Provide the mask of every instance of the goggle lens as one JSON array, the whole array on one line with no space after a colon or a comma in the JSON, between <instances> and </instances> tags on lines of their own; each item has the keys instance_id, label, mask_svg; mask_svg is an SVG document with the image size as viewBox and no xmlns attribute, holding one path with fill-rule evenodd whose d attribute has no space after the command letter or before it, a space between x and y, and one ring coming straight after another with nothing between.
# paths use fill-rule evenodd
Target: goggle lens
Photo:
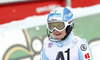
<instances>
[{"instance_id":1,"label":"goggle lens","mask_svg":"<svg viewBox=\"0 0 100 60\"><path fill-rule=\"evenodd\" d=\"M49 29L52 30L54 29L55 26L58 30L62 30L65 26L64 22L51 22L47 25L49 25Z\"/></svg>"}]
</instances>

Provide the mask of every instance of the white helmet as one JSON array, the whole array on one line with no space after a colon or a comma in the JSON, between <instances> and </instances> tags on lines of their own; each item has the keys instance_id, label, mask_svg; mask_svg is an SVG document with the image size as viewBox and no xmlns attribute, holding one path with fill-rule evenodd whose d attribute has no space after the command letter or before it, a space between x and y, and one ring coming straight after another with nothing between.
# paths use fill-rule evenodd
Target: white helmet
<instances>
[{"instance_id":1,"label":"white helmet","mask_svg":"<svg viewBox=\"0 0 100 60\"><path fill-rule=\"evenodd\" d=\"M62 7L57 7L59 8L55 8L51 10L48 16L47 21L48 24L47 25L48 30L51 32L55 29L58 31L61 31L65 29L66 27L66 32L67 34L64 38L64 39L67 38L67 37L72 30L74 26L73 15L73 14L68 8ZM55 25L55 23L56 23L56 24Z\"/></svg>"}]
</instances>

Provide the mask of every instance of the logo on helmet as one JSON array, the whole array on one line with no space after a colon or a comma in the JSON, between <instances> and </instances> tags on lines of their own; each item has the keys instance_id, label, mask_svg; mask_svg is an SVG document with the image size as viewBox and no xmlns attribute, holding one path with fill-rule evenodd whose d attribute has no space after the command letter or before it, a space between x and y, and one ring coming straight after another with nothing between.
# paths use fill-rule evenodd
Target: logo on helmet
<instances>
[{"instance_id":1,"label":"logo on helmet","mask_svg":"<svg viewBox=\"0 0 100 60\"><path fill-rule=\"evenodd\" d=\"M50 17L61 17L61 14L59 13L54 13L50 14Z\"/></svg>"}]
</instances>

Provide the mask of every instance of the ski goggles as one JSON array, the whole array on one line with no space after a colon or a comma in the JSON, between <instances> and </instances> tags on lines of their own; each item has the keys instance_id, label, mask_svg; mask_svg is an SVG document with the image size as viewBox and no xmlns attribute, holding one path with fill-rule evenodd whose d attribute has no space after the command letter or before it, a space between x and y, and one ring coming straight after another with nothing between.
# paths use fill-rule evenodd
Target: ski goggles
<instances>
[{"instance_id":1,"label":"ski goggles","mask_svg":"<svg viewBox=\"0 0 100 60\"><path fill-rule=\"evenodd\" d=\"M48 30L52 32L55 28L57 31L62 31L69 25L71 25L67 22L49 22L48 25Z\"/></svg>"}]
</instances>

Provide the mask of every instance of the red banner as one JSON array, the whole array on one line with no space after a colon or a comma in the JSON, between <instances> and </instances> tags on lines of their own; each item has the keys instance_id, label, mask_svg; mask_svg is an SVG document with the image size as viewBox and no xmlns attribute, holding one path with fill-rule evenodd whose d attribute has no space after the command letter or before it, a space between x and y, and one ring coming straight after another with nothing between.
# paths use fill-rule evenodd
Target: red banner
<instances>
[{"instance_id":1,"label":"red banner","mask_svg":"<svg viewBox=\"0 0 100 60\"><path fill-rule=\"evenodd\" d=\"M38 1L34 2L36 1L31 2L33 1L29 2L15 3L3 5L0 5L0 24L8 23L9 22L14 21L21 20L29 16L38 15L43 15L49 13L49 11L53 8L60 6L61 6L65 5L63 4L62 3L63 0L59 1L61 0L58 1L57 0L53 1Z\"/></svg>"},{"instance_id":2,"label":"red banner","mask_svg":"<svg viewBox=\"0 0 100 60\"><path fill-rule=\"evenodd\" d=\"M39 1L40 0L36 1L30 1L24 2L12 3L0 5L0 24L8 23L12 21L16 21L21 20L27 17L35 15L41 15L48 14L51 9L59 6L65 6L66 5L65 1L67 0L45 0ZM71 0L71 4L72 8L81 7L91 6L97 4L99 4L100 2L100 0L94 0L96 1L92 0L77 0L79 1L75 0Z\"/></svg>"},{"instance_id":3,"label":"red banner","mask_svg":"<svg viewBox=\"0 0 100 60\"><path fill-rule=\"evenodd\" d=\"M81 7L86 7L98 4L100 4L100 0L73 0L71 1L72 5L71 3L72 7L72 8Z\"/></svg>"}]
</instances>

